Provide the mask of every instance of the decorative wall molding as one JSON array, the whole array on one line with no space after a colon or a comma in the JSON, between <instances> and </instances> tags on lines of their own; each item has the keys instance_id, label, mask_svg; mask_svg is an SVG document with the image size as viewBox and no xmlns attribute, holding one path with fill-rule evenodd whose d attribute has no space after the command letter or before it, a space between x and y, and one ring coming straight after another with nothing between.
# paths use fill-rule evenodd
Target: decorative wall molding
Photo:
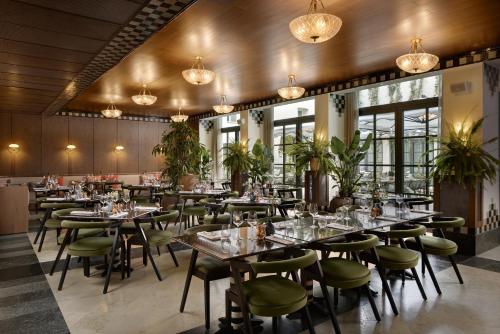
<instances>
[{"instance_id":1,"label":"decorative wall molding","mask_svg":"<svg viewBox=\"0 0 500 334\"><path fill-rule=\"evenodd\" d=\"M122 59L136 48L142 44L152 35L161 29L174 18L197 0L150 0L134 18L118 32L100 52L94 58L66 87L47 108L44 113L49 114L53 114L59 111L72 99L88 87L107 71L119 63Z\"/></svg>"},{"instance_id":2,"label":"decorative wall molding","mask_svg":"<svg viewBox=\"0 0 500 334\"><path fill-rule=\"evenodd\" d=\"M339 94L331 94L333 104L336 110L336 111L339 115L339 116L345 112L345 103L346 105L345 99L345 95Z\"/></svg>"},{"instance_id":3,"label":"decorative wall molding","mask_svg":"<svg viewBox=\"0 0 500 334\"><path fill-rule=\"evenodd\" d=\"M260 126L264 121L264 110L258 109L253 109L249 111L249 113L251 117L257 124L260 128Z\"/></svg>"},{"instance_id":4,"label":"decorative wall molding","mask_svg":"<svg viewBox=\"0 0 500 334\"><path fill-rule=\"evenodd\" d=\"M165 118L149 116L129 115L123 115L116 119L121 120L126 120L139 121L152 122L167 123L171 123L170 118ZM98 113L85 112L77 111L61 111L54 114L57 116L85 117L88 118L106 118L102 114Z\"/></svg>"},{"instance_id":5,"label":"decorative wall molding","mask_svg":"<svg viewBox=\"0 0 500 334\"><path fill-rule=\"evenodd\" d=\"M393 68L389 70L368 74L364 76L343 81L333 82L320 86L307 89L303 97L309 97L370 85L413 76L397 68ZM453 68L489 60L500 58L500 45L483 50L475 50L449 57L440 59L440 62L430 72ZM289 101L277 96L271 98L254 102L235 105L235 112L268 106ZM218 115L214 112L207 112L195 116L201 119L212 117Z\"/></svg>"}]
</instances>

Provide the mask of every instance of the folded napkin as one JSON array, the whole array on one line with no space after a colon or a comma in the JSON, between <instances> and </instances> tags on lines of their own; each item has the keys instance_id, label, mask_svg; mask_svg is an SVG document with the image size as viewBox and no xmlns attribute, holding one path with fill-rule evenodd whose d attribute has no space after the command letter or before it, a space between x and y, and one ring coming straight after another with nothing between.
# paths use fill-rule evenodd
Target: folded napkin
<instances>
[{"instance_id":1,"label":"folded napkin","mask_svg":"<svg viewBox=\"0 0 500 334\"><path fill-rule=\"evenodd\" d=\"M87 201L91 199L88 198L78 198L80 199L75 199L75 201Z\"/></svg>"},{"instance_id":2,"label":"folded napkin","mask_svg":"<svg viewBox=\"0 0 500 334\"><path fill-rule=\"evenodd\" d=\"M274 242L283 244L288 245L294 244L294 241L289 240L279 237L276 235L270 235L265 237L266 240Z\"/></svg>"},{"instance_id":3,"label":"folded napkin","mask_svg":"<svg viewBox=\"0 0 500 334\"><path fill-rule=\"evenodd\" d=\"M154 206L136 206L135 209L137 211L148 211L160 209L158 207Z\"/></svg>"},{"instance_id":4,"label":"folded napkin","mask_svg":"<svg viewBox=\"0 0 500 334\"><path fill-rule=\"evenodd\" d=\"M278 222L273 224L276 229L283 229L287 227L285 226L287 226L285 222Z\"/></svg>"},{"instance_id":5,"label":"folded napkin","mask_svg":"<svg viewBox=\"0 0 500 334\"><path fill-rule=\"evenodd\" d=\"M198 232L197 235L203 237L212 241L216 241L221 239L221 237L218 233L203 231L202 232Z\"/></svg>"},{"instance_id":6,"label":"folded napkin","mask_svg":"<svg viewBox=\"0 0 500 334\"><path fill-rule=\"evenodd\" d=\"M64 201L67 199L63 197L49 197L45 200L50 201Z\"/></svg>"},{"instance_id":7,"label":"folded napkin","mask_svg":"<svg viewBox=\"0 0 500 334\"><path fill-rule=\"evenodd\" d=\"M348 226L337 223L332 222L332 223L327 224L326 226L330 228L342 230L348 231L354 229L354 227L352 226Z\"/></svg>"},{"instance_id":8,"label":"folded napkin","mask_svg":"<svg viewBox=\"0 0 500 334\"><path fill-rule=\"evenodd\" d=\"M80 216L93 216L95 213L92 211L91 211L76 210L71 212L71 215Z\"/></svg>"},{"instance_id":9,"label":"folded napkin","mask_svg":"<svg viewBox=\"0 0 500 334\"><path fill-rule=\"evenodd\" d=\"M128 215L128 212L119 212L121 213L117 213L109 215L109 218L120 218Z\"/></svg>"},{"instance_id":10,"label":"folded napkin","mask_svg":"<svg viewBox=\"0 0 500 334\"><path fill-rule=\"evenodd\" d=\"M410 211L414 213L429 214L435 214L435 212L434 211L426 210L412 210Z\"/></svg>"}]
</instances>

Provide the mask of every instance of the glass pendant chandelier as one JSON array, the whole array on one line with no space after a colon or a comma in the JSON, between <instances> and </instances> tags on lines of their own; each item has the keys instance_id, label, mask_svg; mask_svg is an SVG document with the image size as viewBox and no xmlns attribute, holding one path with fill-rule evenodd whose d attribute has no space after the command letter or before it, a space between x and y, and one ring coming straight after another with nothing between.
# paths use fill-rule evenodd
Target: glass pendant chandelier
<instances>
[{"instance_id":1,"label":"glass pendant chandelier","mask_svg":"<svg viewBox=\"0 0 500 334\"><path fill-rule=\"evenodd\" d=\"M227 99L225 95L221 95L220 97L220 101L218 105L214 105L213 108L216 112L217 113L222 114L226 114L231 112L234 110L234 106L230 105L227 104Z\"/></svg>"},{"instance_id":2,"label":"glass pendant chandelier","mask_svg":"<svg viewBox=\"0 0 500 334\"><path fill-rule=\"evenodd\" d=\"M278 93L282 98L287 99L295 99L301 97L305 92L305 88L297 86L296 87L295 75L293 74L289 74L288 77L288 85L287 87L283 87L278 89Z\"/></svg>"},{"instance_id":3,"label":"glass pendant chandelier","mask_svg":"<svg viewBox=\"0 0 500 334\"><path fill-rule=\"evenodd\" d=\"M118 118L122 115L122 111L118 109L117 108L112 101L106 108L107 109L101 110L102 115L107 118Z\"/></svg>"},{"instance_id":4,"label":"glass pendant chandelier","mask_svg":"<svg viewBox=\"0 0 500 334\"><path fill-rule=\"evenodd\" d=\"M171 120L176 123L184 122L188 120L189 117L187 115L181 114L181 107L179 107L178 114L176 114L171 116Z\"/></svg>"},{"instance_id":5,"label":"glass pendant chandelier","mask_svg":"<svg viewBox=\"0 0 500 334\"><path fill-rule=\"evenodd\" d=\"M413 38L411 41L411 46L410 53L402 55L396 59L396 63L398 67L404 71L412 74L423 73L428 71L435 67L439 61L438 57L432 54L426 53L422 46L422 38Z\"/></svg>"},{"instance_id":6,"label":"glass pendant chandelier","mask_svg":"<svg viewBox=\"0 0 500 334\"><path fill-rule=\"evenodd\" d=\"M197 56L193 65L191 69L186 70L182 71L182 75L186 81L194 85L204 85L209 83L213 81L215 77L215 72L205 69L202 61L202 57Z\"/></svg>"},{"instance_id":7,"label":"glass pendant chandelier","mask_svg":"<svg viewBox=\"0 0 500 334\"><path fill-rule=\"evenodd\" d=\"M151 94L146 84L142 84L142 89L138 95L134 95L131 97L134 103L135 103L139 105L143 105L148 106L153 104L157 101L157 97Z\"/></svg>"},{"instance_id":8,"label":"glass pendant chandelier","mask_svg":"<svg viewBox=\"0 0 500 334\"><path fill-rule=\"evenodd\" d=\"M325 8L321 0L311 0L307 14L293 19L289 24L290 30L294 37L305 43L319 43L327 41L336 35L340 29L343 21L337 16L321 12L318 12L318 7Z\"/></svg>"}]
</instances>

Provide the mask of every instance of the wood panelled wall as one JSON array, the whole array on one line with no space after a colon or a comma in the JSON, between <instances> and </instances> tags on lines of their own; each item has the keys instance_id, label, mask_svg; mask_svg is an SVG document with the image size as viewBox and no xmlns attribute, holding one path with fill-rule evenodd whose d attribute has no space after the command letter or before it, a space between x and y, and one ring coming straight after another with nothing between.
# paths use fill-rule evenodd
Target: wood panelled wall
<instances>
[{"instance_id":1,"label":"wood panelled wall","mask_svg":"<svg viewBox=\"0 0 500 334\"><path fill-rule=\"evenodd\" d=\"M0 113L0 176L38 176L50 173L62 175L73 175L109 173L124 174L137 174L145 171L150 172L159 171L161 167L161 157L152 157L151 153L153 146L159 143L162 133L170 128L168 123L150 122L62 116L43 117L39 115ZM15 153L9 152L8 147L9 143L16 143L20 145L20 150ZM76 150L69 152L65 149L68 144L76 145ZM116 145L122 145L125 149L119 152L115 152Z\"/></svg>"}]
</instances>

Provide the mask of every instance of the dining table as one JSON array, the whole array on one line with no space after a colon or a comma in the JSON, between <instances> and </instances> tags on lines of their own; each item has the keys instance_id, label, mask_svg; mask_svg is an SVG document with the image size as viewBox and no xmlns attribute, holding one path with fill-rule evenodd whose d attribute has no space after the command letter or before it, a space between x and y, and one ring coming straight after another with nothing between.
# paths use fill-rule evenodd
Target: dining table
<instances>
[{"instance_id":1,"label":"dining table","mask_svg":"<svg viewBox=\"0 0 500 334\"><path fill-rule=\"evenodd\" d=\"M116 254L118 247L118 243L121 236L121 227L124 222L129 221L133 221L135 225L139 239L146 253L159 280L162 280L161 276L151 253L147 238L141 224L145 219L162 208L153 206L137 206L132 210L114 213L102 211L97 212L92 210L75 210L68 214L60 217L61 220L94 221L110 221L109 229L114 232L111 253L112 257L107 266L105 283L103 293L106 294L108 289L114 262L113 260ZM77 231L72 231L72 228L67 230L49 274L53 274L65 248L70 242L71 238L76 238Z\"/></svg>"},{"instance_id":2,"label":"dining table","mask_svg":"<svg viewBox=\"0 0 500 334\"><path fill-rule=\"evenodd\" d=\"M237 228L231 229L229 238L225 237L221 231L210 232L210 237L205 233L175 236L174 240L191 248L195 251L229 263L232 273L227 293L237 298L241 290L242 276L240 271L243 263L247 263L250 258L272 252L292 248L306 248L314 244L355 233L360 233L389 228L397 224L418 221L441 214L439 212L424 210L414 210L407 212L403 215L385 215L374 218L370 216L368 211L357 210L351 216L339 221L332 216L323 216L307 217L299 219L292 219L273 224L275 229L274 234L266 236L263 240L248 237L252 235L250 227L241 227L241 233L237 233ZM231 324L227 324L223 317L223 326L239 327L243 320L231 316ZM328 224L321 229L316 223L320 219L328 219ZM306 290L312 292L312 281L305 281ZM242 324L247 331L252 324L247 322ZM230 309L240 309L235 303ZM235 236L241 235L241 239ZM308 284L311 288L307 288Z\"/></svg>"}]
</instances>

